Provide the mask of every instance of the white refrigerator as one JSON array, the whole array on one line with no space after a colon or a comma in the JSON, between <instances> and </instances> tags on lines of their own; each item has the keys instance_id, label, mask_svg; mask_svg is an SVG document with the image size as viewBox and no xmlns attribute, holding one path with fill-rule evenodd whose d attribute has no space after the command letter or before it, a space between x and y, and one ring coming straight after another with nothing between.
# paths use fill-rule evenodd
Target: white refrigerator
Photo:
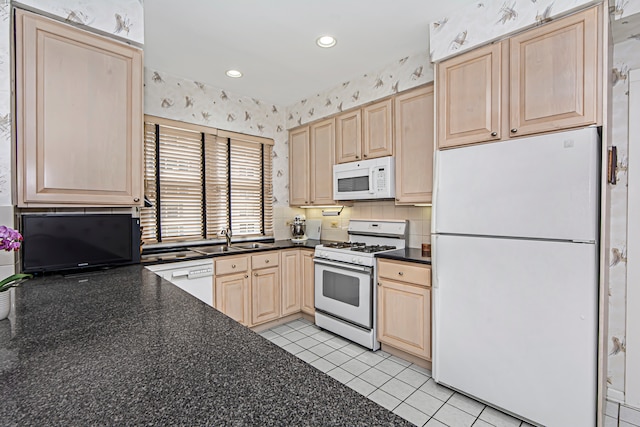
<instances>
[{"instance_id":1,"label":"white refrigerator","mask_svg":"<svg viewBox=\"0 0 640 427\"><path fill-rule=\"evenodd\" d=\"M596 128L591 128L440 151L436 153L432 231L433 269L433 376L436 381L531 422L548 427L590 427L596 424L597 374L598 258L600 157L600 139Z\"/></svg>"}]
</instances>

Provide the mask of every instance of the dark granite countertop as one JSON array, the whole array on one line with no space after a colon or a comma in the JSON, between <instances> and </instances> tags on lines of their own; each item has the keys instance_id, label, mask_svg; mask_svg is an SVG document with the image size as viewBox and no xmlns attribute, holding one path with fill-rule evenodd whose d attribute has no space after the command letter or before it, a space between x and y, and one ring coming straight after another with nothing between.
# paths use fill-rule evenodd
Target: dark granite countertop
<instances>
[{"instance_id":1,"label":"dark granite countertop","mask_svg":"<svg viewBox=\"0 0 640 427\"><path fill-rule=\"evenodd\" d=\"M405 248L387 252L380 253L375 255L376 258L382 258L412 262L431 265L431 257L426 257L422 255L421 249L413 248Z\"/></svg>"},{"instance_id":2,"label":"dark granite countertop","mask_svg":"<svg viewBox=\"0 0 640 427\"><path fill-rule=\"evenodd\" d=\"M63 425L68 426L107 425L271 426L290 425L300 426L339 425L344 426L411 425L400 418L193 297L138 264L106 271L65 277L51 276L32 279L15 290L15 308L8 320L0 321L0 419L5 426Z\"/></svg>"},{"instance_id":3,"label":"dark granite countertop","mask_svg":"<svg viewBox=\"0 0 640 427\"><path fill-rule=\"evenodd\" d=\"M326 241L322 240L308 240L302 243L294 243L289 239L285 240L267 241L262 241L257 243L265 243L271 246L258 248L246 249L240 251L215 253L206 255L193 251L193 247L176 248L173 250L168 249L157 253L144 253L141 257L142 264L155 264L180 261L184 261L225 256L247 254L257 252L295 248L299 248L313 250L316 246ZM194 248L209 246L217 246L215 245L201 245ZM242 243L231 244L233 246L241 245Z\"/></svg>"}]
</instances>

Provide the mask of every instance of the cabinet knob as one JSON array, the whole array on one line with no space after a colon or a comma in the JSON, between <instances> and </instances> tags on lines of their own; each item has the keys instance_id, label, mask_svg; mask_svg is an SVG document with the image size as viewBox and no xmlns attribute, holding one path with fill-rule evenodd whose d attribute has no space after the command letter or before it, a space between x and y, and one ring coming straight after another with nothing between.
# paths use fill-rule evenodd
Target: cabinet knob
<instances>
[{"instance_id":1,"label":"cabinet knob","mask_svg":"<svg viewBox=\"0 0 640 427\"><path fill-rule=\"evenodd\" d=\"M360 157L359 156L355 156L355 159L359 159Z\"/></svg>"},{"instance_id":2,"label":"cabinet knob","mask_svg":"<svg viewBox=\"0 0 640 427\"><path fill-rule=\"evenodd\" d=\"M250 276L246 275L243 277L247 278Z\"/></svg>"},{"instance_id":3,"label":"cabinet knob","mask_svg":"<svg viewBox=\"0 0 640 427\"><path fill-rule=\"evenodd\" d=\"M378 282L377 285L380 286L381 286L380 282Z\"/></svg>"},{"instance_id":4,"label":"cabinet knob","mask_svg":"<svg viewBox=\"0 0 640 427\"><path fill-rule=\"evenodd\" d=\"M401 271L397 273L400 275L398 276L403 276L403 272Z\"/></svg>"},{"instance_id":5,"label":"cabinet knob","mask_svg":"<svg viewBox=\"0 0 640 427\"><path fill-rule=\"evenodd\" d=\"M235 270L236 266L235 264L234 264L232 264L232 268L234 268Z\"/></svg>"},{"instance_id":6,"label":"cabinet knob","mask_svg":"<svg viewBox=\"0 0 640 427\"><path fill-rule=\"evenodd\" d=\"M513 128L509 131L512 133L516 133L517 131L517 129L515 128Z\"/></svg>"},{"instance_id":7,"label":"cabinet knob","mask_svg":"<svg viewBox=\"0 0 640 427\"><path fill-rule=\"evenodd\" d=\"M365 154L362 156L365 158L369 157Z\"/></svg>"},{"instance_id":8,"label":"cabinet knob","mask_svg":"<svg viewBox=\"0 0 640 427\"><path fill-rule=\"evenodd\" d=\"M312 205L314 202L314 200L311 200Z\"/></svg>"},{"instance_id":9,"label":"cabinet knob","mask_svg":"<svg viewBox=\"0 0 640 427\"><path fill-rule=\"evenodd\" d=\"M310 202L306 201L305 200L305 204L308 204Z\"/></svg>"},{"instance_id":10,"label":"cabinet knob","mask_svg":"<svg viewBox=\"0 0 640 427\"><path fill-rule=\"evenodd\" d=\"M140 200L140 199L136 197L137 198L132 199L135 201L133 202L139 202Z\"/></svg>"},{"instance_id":11,"label":"cabinet knob","mask_svg":"<svg viewBox=\"0 0 640 427\"><path fill-rule=\"evenodd\" d=\"M491 136L495 137L496 135L497 137L497 132L491 132Z\"/></svg>"},{"instance_id":12,"label":"cabinet knob","mask_svg":"<svg viewBox=\"0 0 640 427\"><path fill-rule=\"evenodd\" d=\"M257 272L253 274L255 275L253 276L256 276L257 278L258 274Z\"/></svg>"},{"instance_id":13,"label":"cabinet knob","mask_svg":"<svg viewBox=\"0 0 640 427\"><path fill-rule=\"evenodd\" d=\"M265 263L267 263L268 265L269 261L268 258L267 260L266 258Z\"/></svg>"},{"instance_id":14,"label":"cabinet knob","mask_svg":"<svg viewBox=\"0 0 640 427\"><path fill-rule=\"evenodd\" d=\"M399 198L394 199L397 201L399 201Z\"/></svg>"}]
</instances>

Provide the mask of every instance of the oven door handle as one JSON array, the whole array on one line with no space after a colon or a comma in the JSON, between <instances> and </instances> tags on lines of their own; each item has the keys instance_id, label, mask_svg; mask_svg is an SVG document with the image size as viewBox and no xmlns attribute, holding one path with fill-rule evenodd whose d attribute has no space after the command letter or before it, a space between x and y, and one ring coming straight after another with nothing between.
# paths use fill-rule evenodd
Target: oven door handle
<instances>
[{"instance_id":1,"label":"oven door handle","mask_svg":"<svg viewBox=\"0 0 640 427\"><path fill-rule=\"evenodd\" d=\"M313 258L314 263L323 265L332 266L337 268L341 268L371 274L372 272L372 268L367 266L360 266L349 264L331 261L323 260L324 259Z\"/></svg>"}]
</instances>

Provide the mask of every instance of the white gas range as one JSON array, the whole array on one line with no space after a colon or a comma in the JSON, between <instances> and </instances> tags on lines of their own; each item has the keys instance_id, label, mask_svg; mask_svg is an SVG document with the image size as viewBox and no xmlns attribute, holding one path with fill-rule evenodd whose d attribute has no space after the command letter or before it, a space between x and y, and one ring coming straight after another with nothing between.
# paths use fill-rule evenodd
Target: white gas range
<instances>
[{"instance_id":1,"label":"white gas range","mask_svg":"<svg viewBox=\"0 0 640 427\"><path fill-rule=\"evenodd\" d=\"M315 271L315 320L317 325L373 350L381 348L376 336L376 317L377 295L374 284L375 274L375 254L405 248L408 231L408 222L403 220L351 220L348 227L349 241L316 246L314 255Z\"/></svg>"}]
</instances>

